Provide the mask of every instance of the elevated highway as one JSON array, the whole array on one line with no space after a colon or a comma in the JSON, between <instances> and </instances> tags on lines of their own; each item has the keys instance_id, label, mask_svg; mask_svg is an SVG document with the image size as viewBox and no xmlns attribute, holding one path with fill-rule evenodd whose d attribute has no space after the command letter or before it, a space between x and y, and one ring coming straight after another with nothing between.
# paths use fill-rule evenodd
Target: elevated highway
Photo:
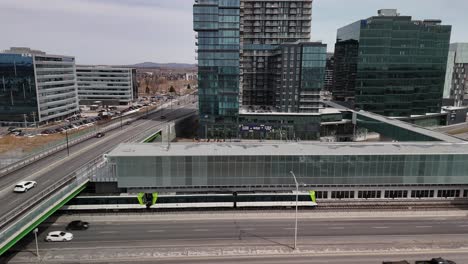
<instances>
[{"instance_id":1,"label":"elevated highway","mask_svg":"<svg viewBox=\"0 0 468 264\"><path fill-rule=\"evenodd\" d=\"M0 204L0 255L4 252L5 241L10 239L5 236L5 231L17 220L27 215L34 206L45 199L45 194L50 195L59 190L67 183L68 179L75 181L77 174L73 175L79 169L84 170L83 165L87 164L86 171L87 173L97 165L101 159L102 155L106 153L122 142L135 142L143 139L155 131L162 129L167 123L197 113L196 104L192 104L189 100L181 101L180 105L174 105L169 109L164 109L165 120L160 119L161 113L158 111L148 115L146 119L140 119L135 121L131 124L122 127L122 129L117 129L107 132L105 137L99 138L91 138L70 148L70 156L67 156L67 151L63 150L55 153L6 175L0 176L0 201L9 201ZM12 193L13 185L22 180L32 180L37 181L38 185L26 193ZM57 186L56 190L44 192L50 190L51 186ZM83 185L87 181L83 180L76 187ZM63 195L63 199L67 199L67 195Z\"/></svg>"}]
</instances>

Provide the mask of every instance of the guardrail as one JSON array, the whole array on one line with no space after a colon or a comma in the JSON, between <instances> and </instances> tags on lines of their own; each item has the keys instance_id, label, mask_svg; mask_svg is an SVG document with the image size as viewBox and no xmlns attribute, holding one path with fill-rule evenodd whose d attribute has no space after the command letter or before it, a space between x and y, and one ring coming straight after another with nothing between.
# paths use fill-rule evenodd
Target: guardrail
<instances>
[{"instance_id":1,"label":"guardrail","mask_svg":"<svg viewBox=\"0 0 468 264\"><path fill-rule=\"evenodd\" d=\"M88 179L93 175L100 165L104 164L103 162L103 158L100 156L85 164L63 178L59 180L53 184L47 187L46 189L35 195L20 206L10 211L4 215L0 217L0 229L9 224L26 210L31 208L40 201L41 201L52 195L56 190L60 188L63 190L68 188L69 185L76 185L81 183ZM0 243L2 242L1 238L4 232L0 232ZM61 187L67 185L67 187L61 188Z\"/></svg>"},{"instance_id":2,"label":"guardrail","mask_svg":"<svg viewBox=\"0 0 468 264\"><path fill-rule=\"evenodd\" d=\"M67 148L66 140L65 141L38 153L35 153L24 158L17 162L11 164L1 169L0 170L0 177L22 168L28 165L44 158L50 155L58 152ZM95 136L99 132L107 132L123 125L120 123L128 122L132 122L145 115L154 113L159 110L161 106L148 112L138 113L133 114L128 116L121 120L122 116L114 119L104 127L100 129L97 128L90 132L73 140L69 140L68 145L71 146L75 145Z\"/></svg>"}]
</instances>

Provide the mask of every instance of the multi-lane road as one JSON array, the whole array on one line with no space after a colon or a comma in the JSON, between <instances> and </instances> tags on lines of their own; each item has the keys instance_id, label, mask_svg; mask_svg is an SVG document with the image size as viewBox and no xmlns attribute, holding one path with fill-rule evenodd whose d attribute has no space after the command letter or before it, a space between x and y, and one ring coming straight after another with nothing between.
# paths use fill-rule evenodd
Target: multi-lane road
<instances>
[{"instance_id":1,"label":"multi-lane road","mask_svg":"<svg viewBox=\"0 0 468 264\"><path fill-rule=\"evenodd\" d=\"M7 175L0 177L0 200L9 202L0 204L0 215L4 215L11 210L17 207L44 189L76 170L84 164L109 151L119 144L144 130L154 128L154 131L164 126L164 124L180 117L196 112L196 104L190 104L186 105L182 103L173 107L173 109L165 109L164 114L167 118L161 121L159 112L150 115L147 119L143 119L135 121L130 125L123 126L123 129L118 128L107 133L105 137L99 138L92 138L70 148L70 156L67 157L67 151L64 150L54 154ZM26 193L12 193L14 184L22 180L33 180L37 181L38 185Z\"/></svg>"},{"instance_id":2,"label":"multi-lane road","mask_svg":"<svg viewBox=\"0 0 468 264\"><path fill-rule=\"evenodd\" d=\"M74 231L74 240L66 243L51 243L42 241L49 231L64 230L67 221L73 219L67 216L40 226L39 245L41 258L48 263L84 262L131 263L380 263L384 260L416 259L443 256L462 263L468 263L468 238L468 218L461 217L417 219L411 218L375 219L347 219L339 220L301 219L299 223L299 232L298 249L295 253L292 249L294 228L292 219L277 218L241 219L243 218L191 220L186 216L174 216L174 220L158 220L156 215L153 220L138 220L138 215L123 217L107 216L98 220L82 218L90 222L90 229L83 231ZM23 263L35 258L35 244L31 234L22 245L16 246L8 257L9 263ZM423 254L420 250L427 250Z\"/></svg>"}]
</instances>

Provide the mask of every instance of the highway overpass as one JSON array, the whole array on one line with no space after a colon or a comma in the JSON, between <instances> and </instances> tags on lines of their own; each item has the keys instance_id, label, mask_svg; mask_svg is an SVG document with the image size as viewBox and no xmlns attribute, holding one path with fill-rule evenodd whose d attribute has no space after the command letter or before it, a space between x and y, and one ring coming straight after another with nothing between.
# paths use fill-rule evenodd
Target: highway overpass
<instances>
[{"instance_id":1,"label":"highway overpass","mask_svg":"<svg viewBox=\"0 0 468 264\"><path fill-rule=\"evenodd\" d=\"M152 133L161 129L169 122L195 114L198 106L189 100L180 100L180 105L172 105L170 109L165 109L163 114L167 117L162 121L160 112L151 113L148 118L136 120L130 125L107 132L105 137L99 138L91 138L71 147L69 157L66 150L59 151L22 168L16 170L0 177L0 200L9 202L0 203L0 255L11 245L12 239L18 240L24 233L43 220L39 215L55 210L58 205L70 198L69 196L77 193L88 179L78 179L82 174L91 177L96 171L96 166L102 164L102 155L113 149L117 145L122 142L135 142L143 139ZM34 180L38 183L36 187L25 193L12 193L13 185L22 180ZM60 196L53 201L49 201L51 206L47 207L42 206L39 213L35 212L38 217L32 218L28 222L26 218L34 207L54 196ZM10 227L14 227L16 222L22 220L32 225L14 228L17 232L8 232ZM59 193L59 189L66 188L70 184L74 184L68 193Z\"/></svg>"}]
</instances>

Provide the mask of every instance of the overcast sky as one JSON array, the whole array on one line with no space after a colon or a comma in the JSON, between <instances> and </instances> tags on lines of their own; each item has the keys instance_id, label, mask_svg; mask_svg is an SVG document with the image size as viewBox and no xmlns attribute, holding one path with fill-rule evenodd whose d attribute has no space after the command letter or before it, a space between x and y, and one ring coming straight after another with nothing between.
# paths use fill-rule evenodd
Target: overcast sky
<instances>
[{"instance_id":1,"label":"overcast sky","mask_svg":"<svg viewBox=\"0 0 468 264\"><path fill-rule=\"evenodd\" d=\"M192 8L193 0L0 0L0 51L13 46L26 46L53 54L74 55L79 64L131 64L145 61L195 63L194 33L192 29ZM468 6L468 0L314 0L313 9L312 40L321 40L328 45L328 50L332 52L336 34L336 29L355 21L375 15L377 10L383 8L397 8L402 15L411 15L415 19L424 19L435 18L442 19L443 23L453 25L451 42L468 42L468 17L466 13Z\"/></svg>"}]
</instances>

